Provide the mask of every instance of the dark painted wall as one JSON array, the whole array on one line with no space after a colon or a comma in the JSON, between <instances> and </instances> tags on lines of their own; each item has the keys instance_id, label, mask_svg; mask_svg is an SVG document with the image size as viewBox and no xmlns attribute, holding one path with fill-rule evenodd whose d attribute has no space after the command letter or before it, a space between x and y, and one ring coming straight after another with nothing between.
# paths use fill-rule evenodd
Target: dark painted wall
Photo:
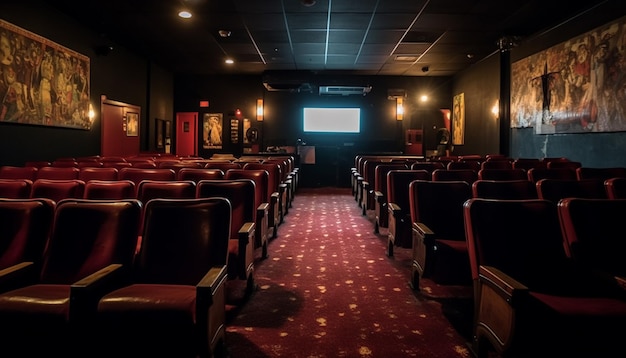
<instances>
[{"instance_id":1,"label":"dark painted wall","mask_svg":"<svg viewBox=\"0 0 626 358\"><path fill-rule=\"evenodd\" d=\"M368 84L372 86L371 92L366 95L319 95L316 85L329 80L326 74L312 77L314 91L286 92L265 90L260 76L177 76L175 83L175 112L198 112L201 119L203 113L223 113L225 126L234 117L235 109L240 109L243 118L251 118L252 126L259 129L261 151L273 146L295 146L298 137L309 145L316 145L316 166L310 170L321 177L313 179L315 185L325 185L346 184L343 179L349 179L349 169L354 163L354 157L357 153L372 152L400 152L404 150L404 130L409 129L424 129L425 149L435 149L436 129L444 126L441 108L451 109L451 83L449 78L431 77L374 76L370 77L338 75L332 77L333 82L338 85ZM302 126L302 108L312 106L361 107L361 134L304 134ZM400 122L395 120L395 101L388 99L388 89L403 89L407 92L405 118ZM265 117L263 122L256 122L255 109L257 98L264 98ZM237 155L241 153L241 146L230 144L227 137L221 152L229 152ZM209 158L216 150L207 150L200 148L199 155ZM423 94L429 95L429 102L421 103L417 98ZM199 108L200 100L208 100L210 105L206 108Z\"/></svg>"},{"instance_id":2,"label":"dark painted wall","mask_svg":"<svg viewBox=\"0 0 626 358\"><path fill-rule=\"evenodd\" d=\"M598 167L626 166L626 157L620 154L626 151L626 132L541 135L534 134L534 128L508 128L510 136L509 153L510 157L566 157L579 162L586 166ZM454 79L454 94L465 93L466 103L466 145L455 148L454 154L486 154L498 151L499 131L499 123L489 112L493 101L499 97L500 83L500 55L497 51L493 56L465 71ZM530 38L522 39L519 45L510 51L510 62L514 62L596 28L626 15L626 7L617 1L607 1L593 10L558 26L544 31Z\"/></svg>"},{"instance_id":3,"label":"dark painted wall","mask_svg":"<svg viewBox=\"0 0 626 358\"><path fill-rule=\"evenodd\" d=\"M274 145L293 145L298 137L320 146L321 160L331 173L335 170L341 178L345 168L350 166L354 153L366 151L402 151L404 129L423 128L425 132L425 149L434 149L434 131L443 124L439 109L451 107L453 94L464 93L466 101L466 130L465 145L454 148L454 154L486 154L499 151L499 123L489 111L499 94L500 59L497 52L491 57L483 60L455 78L374 76L366 79L374 88L366 97L330 98L304 93L266 92L260 76L176 76L147 59L117 45L108 56L95 55L94 47L103 42L102 35L85 30L74 21L46 5L45 1L32 0L0 2L0 13L3 19L87 56L91 58L91 101L97 114L100 109L100 96L104 95L113 100L140 106L142 110L141 127L141 151L154 150L154 118L174 120L175 111L222 112L227 120L237 107L261 131L261 149ZM91 131L0 123L0 165L20 165L27 160L52 160L58 157L95 155L100 151L100 119L97 115ZM511 129L510 156L517 157L566 156L589 166L626 166L626 158L618 154L625 150L626 133L535 135L531 129ZM305 136L301 131L301 107L313 102L336 103L356 103L364 108L363 133L355 136ZM625 15L626 11L622 3L612 0L574 20L527 39L511 51L511 62L523 58ZM389 88L406 89L409 109L404 121L398 123L393 119L394 103L386 98ZM253 120L256 98L264 98L266 105L265 122ZM426 91L434 101L425 106L418 102L416 97ZM334 81L349 83L360 78L333 76ZM237 153L240 147L226 143L223 151ZM210 100L210 108L199 108L199 100ZM201 150L200 155L211 156L210 152Z\"/></svg>"},{"instance_id":4,"label":"dark painted wall","mask_svg":"<svg viewBox=\"0 0 626 358\"><path fill-rule=\"evenodd\" d=\"M91 66L90 77L91 92L90 97L97 116L90 131L62 128L0 123L0 165L21 165L28 160L53 160L59 157L79 157L99 154L101 141L100 100L102 94L111 99L142 107L141 126L141 150L150 150L155 136L152 127L146 124L147 120L156 118L173 119L173 75L124 48L114 44L114 50L105 56L95 54L94 46L104 43L101 35L86 30L74 21L47 5L44 1L30 0L20 2L10 0L0 2L0 16L7 21L89 57Z\"/></svg>"}]
</instances>

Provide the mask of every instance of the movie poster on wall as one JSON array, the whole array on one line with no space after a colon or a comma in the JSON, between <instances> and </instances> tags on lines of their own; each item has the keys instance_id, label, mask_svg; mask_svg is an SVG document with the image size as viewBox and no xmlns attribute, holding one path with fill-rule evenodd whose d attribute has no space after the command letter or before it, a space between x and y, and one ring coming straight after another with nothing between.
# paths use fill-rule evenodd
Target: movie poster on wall
<instances>
[{"instance_id":1,"label":"movie poster on wall","mask_svg":"<svg viewBox=\"0 0 626 358\"><path fill-rule=\"evenodd\" d=\"M203 117L203 148L208 149L221 149L223 145L223 113L205 113Z\"/></svg>"},{"instance_id":2,"label":"movie poster on wall","mask_svg":"<svg viewBox=\"0 0 626 358\"><path fill-rule=\"evenodd\" d=\"M0 123L9 123L65 127L90 130L91 126L89 115L90 85L90 61L88 57L5 21L0 19Z\"/></svg>"},{"instance_id":3,"label":"movie poster on wall","mask_svg":"<svg viewBox=\"0 0 626 358\"><path fill-rule=\"evenodd\" d=\"M626 69L626 16L616 21L605 25L543 51L513 63L511 70L512 81L511 96L511 128L534 127L537 134L603 132L626 131L626 76L623 75Z\"/></svg>"}]
</instances>

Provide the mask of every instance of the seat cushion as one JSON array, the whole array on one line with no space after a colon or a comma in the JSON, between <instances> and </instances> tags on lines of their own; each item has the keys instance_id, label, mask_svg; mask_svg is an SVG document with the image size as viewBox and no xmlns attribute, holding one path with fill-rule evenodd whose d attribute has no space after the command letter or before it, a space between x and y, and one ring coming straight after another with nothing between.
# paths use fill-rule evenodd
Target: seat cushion
<instances>
[{"instance_id":1,"label":"seat cushion","mask_svg":"<svg viewBox=\"0 0 626 358\"><path fill-rule=\"evenodd\" d=\"M194 286L180 285L146 284L134 284L119 289L104 296L100 301L98 306L98 310L101 315L110 315L123 314L124 320L130 320L148 315L153 318L149 321L158 321L159 316L182 322L193 322L195 314L195 300L196 294Z\"/></svg>"},{"instance_id":2,"label":"seat cushion","mask_svg":"<svg viewBox=\"0 0 626 358\"><path fill-rule=\"evenodd\" d=\"M56 321L60 320L67 321L69 317L69 307L70 285L37 284L10 291L0 295L0 318L5 324L7 318L14 314L19 317L32 313L31 317L44 317L48 319Z\"/></svg>"}]
</instances>

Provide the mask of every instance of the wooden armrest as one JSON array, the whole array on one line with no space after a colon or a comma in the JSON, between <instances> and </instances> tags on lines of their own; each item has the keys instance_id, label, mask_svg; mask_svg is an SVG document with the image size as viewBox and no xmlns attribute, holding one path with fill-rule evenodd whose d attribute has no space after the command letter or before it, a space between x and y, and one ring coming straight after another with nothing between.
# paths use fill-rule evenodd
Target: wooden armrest
<instances>
[{"instance_id":1,"label":"wooden armrest","mask_svg":"<svg viewBox=\"0 0 626 358\"><path fill-rule=\"evenodd\" d=\"M427 225L421 222L414 222L412 225L413 232L422 238L424 245L429 247L434 246L435 236L435 232L430 229Z\"/></svg>"},{"instance_id":2,"label":"wooden armrest","mask_svg":"<svg viewBox=\"0 0 626 358\"><path fill-rule=\"evenodd\" d=\"M196 286L196 290L199 295L205 295L212 296L217 289L224 281L227 277L226 273L228 272L226 265L218 266L212 267L204 276Z\"/></svg>"},{"instance_id":3,"label":"wooden armrest","mask_svg":"<svg viewBox=\"0 0 626 358\"><path fill-rule=\"evenodd\" d=\"M37 274L35 271L35 267L34 262L22 262L15 265L8 267L4 269L0 270L0 287L4 287L8 285L14 284L18 284L20 280L23 280L25 284L29 284L33 282Z\"/></svg>"},{"instance_id":4,"label":"wooden armrest","mask_svg":"<svg viewBox=\"0 0 626 358\"><path fill-rule=\"evenodd\" d=\"M400 206L397 204L393 202L389 202L388 204L389 210L394 211L400 211L402 210Z\"/></svg>"},{"instance_id":5,"label":"wooden armrest","mask_svg":"<svg viewBox=\"0 0 626 358\"><path fill-rule=\"evenodd\" d=\"M257 215L261 215L261 217L263 217L267 215L270 205L269 203L261 203L257 208Z\"/></svg>"},{"instance_id":6,"label":"wooden armrest","mask_svg":"<svg viewBox=\"0 0 626 358\"><path fill-rule=\"evenodd\" d=\"M220 286L224 284L227 277L227 268L226 264L221 266L217 266L210 269L196 286L197 298L198 303L203 302L209 305L213 304L213 294L217 291Z\"/></svg>"},{"instance_id":7,"label":"wooden armrest","mask_svg":"<svg viewBox=\"0 0 626 358\"><path fill-rule=\"evenodd\" d=\"M384 204L386 200L386 199L383 193L375 190L373 193L375 199L377 203L382 204Z\"/></svg>"},{"instance_id":8,"label":"wooden armrest","mask_svg":"<svg viewBox=\"0 0 626 358\"><path fill-rule=\"evenodd\" d=\"M123 267L123 264L111 264L88 276L83 278L76 282L71 285L72 290L78 290L89 289L94 287L99 284L104 280L109 279L113 277L112 275L119 274Z\"/></svg>"},{"instance_id":9,"label":"wooden armrest","mask_svg":"<svg viewBox=\"0 0 626 358\"><path fill-rule=\"evenodd\" d=\"M626 290L626 277L616 276L614 277L617 283L621 288Z\"/></svg>"},{"instance_id":10,"label":"wooden armrest","mask_svg":"<svg viewBox=\"0 0 626 358\"><path fill-rule=\"evenodd\" d=\"M254 235L255 225L255 223L251 222L247 222L242 225L238 232L238 236L240 241L240 244L243 243L245 244L250 237L250 235ZM245 240L246 242L243 241Z\"/></svg>"},{"instance_id":11,"label":"wooden armrest","mask_svg":"<svg viewBox=\"0 0 626 358\"><path fill-rule=\"evenodd\" d=\"M523 294L527 294L529 288L509 276L495 267L480 265L479 268L479 281L484 284L488 285L490 287L510 304L513 305L518 297Z\"/></svg>"},{"instance_id":12,"label":"wooden armrest","mask_svg":"<svg viewBox=\"0 0 626 358\"><path fill-rule=\"evenodd\" d=\"M70 320L87 320L89 316L95 313L99 299L109 292L120 287L127 282L123 276L124 266L121 264L111 264L74 283L70 287Z\"/></svg>"},{"instance_id":13,"label":"wooden armrest","mask_svg":"<svg viewBox=\"0 0 626 358\"><path fill-rule=\"evenodd\" d=\"M426 236L432 235L436 234L425 224L420 222L415 222L411 225L416 232L425 237Z\"/></svg>"}]
</instances>

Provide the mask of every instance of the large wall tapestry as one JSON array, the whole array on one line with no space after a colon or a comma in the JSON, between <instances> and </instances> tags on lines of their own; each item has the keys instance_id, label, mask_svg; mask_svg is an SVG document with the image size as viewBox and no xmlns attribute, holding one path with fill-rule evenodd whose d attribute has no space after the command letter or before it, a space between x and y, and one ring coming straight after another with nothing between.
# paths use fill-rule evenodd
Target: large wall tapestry
<instances>
[{"instance_id":1,"label":"large wall tapestry","mask_svg":"<svg viewBox=\"0 0 626 358\"><path fill-rule=\"evenodd\" d=\"M512 64L511 127L535 127L536 134L599 132L626 131L626 17L618 20Z\"/></svg>"},{"instance_id":2,"label":"large wall tapestry","mask_svg":"<svg viewBox=\"0 0 626 358\"><path fill-rule=\"evenodd\" d=\"M89 116L90 82L90 58L0 19L0 122L7 122L23 124L67 127L85 129L92 128Z\"/></svg>"}]
</instances>

